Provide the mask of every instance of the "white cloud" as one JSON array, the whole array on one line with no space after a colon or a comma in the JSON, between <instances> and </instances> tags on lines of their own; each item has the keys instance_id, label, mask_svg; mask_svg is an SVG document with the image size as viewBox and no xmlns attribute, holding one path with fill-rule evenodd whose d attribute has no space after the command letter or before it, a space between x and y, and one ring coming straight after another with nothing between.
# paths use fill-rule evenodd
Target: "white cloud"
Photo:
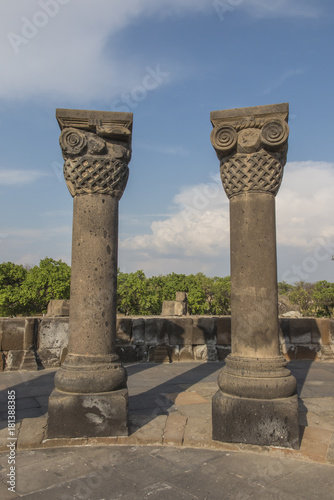
<instances>
[{"instance_id":1,"label":"white cloud","mask_svg":"<svg viewBox=\"0 0 334 500\"><path fill-rule=\"evenodd\" d=\"M153 254L157 256L164 256L168 258L177 256L181 258L188 257L195 257L199 255L212 256L218 255L222 248L228 248L229 221L228 216L228 203L216 176L210 183L197 185L184 189L174 197L173 203L176 209L174 214L163 220L154 221L151 225L152 233L128 238L121 243L122 248L131 251L148 258Z\"/></svg>"},{"instance_id":2,"label":"white cloud","mask_svg":"<svg viewBox=\"0 0 334 500\"><path fill-rule=\"evenodd\" d=\"M334 199L332 193L334 185L334 163L309 161L303 162L291 162L286 165L282 186L277 197L277 236L279 245L288 247L299 248L303 251L308 251L316 246L322 238L334 235L334 224L333 220L334 206Z\"/></svg>"},{"instance_id":3,"label":"white cloud","mask_svg":"<svg viewBox=\"0 0 334 500\"><path fill-rule=\"evenodd\" d=\"M143 269L148 273L171 272L177 269L191 269L192 273L196 263L197 272L201 271L210 274L218 274L217 267L223 258L225 264L224 273L228 274L227 262L229 251L229 219L228 200L221 185L219 176L214 176L210 182L184 188L174 198L173 203L175 210L174 214L162 220L156 220L151 225L151 233L127 238L121 242L120 249L121 260L130 263L137 269ZM334 163L308 161L287 163L282 185L276 199L277 209L277 240L281 255L285 254L280 266L285 272L292 262L301 262L305 256L314 250L325 237L330 237L334 240L334 225L333 221L334 205L333 189L334 183Z\"/></svg>"},{"instance_id":4,"label":"white cloud","mask_svg":"<svg viewBox=\"0 0 334 500\"><path fill-rule=\"evenodd\" d=\"M16 1L1 0L0 28L3 38L0 47L0 57L3 69L1 79L0 98L25 99L38 96L59 101L60 98L77 102L98 97L103 93L108 99L113 99L137 86L145 76L145 68L151 61L142 61L137 57L120 57L118 53L118 33L142 17L163 17L210 11L214 15L214 1L208 0L109 0L27 0ZM234 9L245 9L253 16L302 16L311 17L317 15L317 8L308 1L292 0L253 0L235 1L229 0ZM169 67L161 70L169 71L172 82L186 70L182 61L169 62ZM161 60L151 64L162 64Z\"/></svg>"},{"instance_id":5,"label":"white cloud","mask_svg":"<svg viewBox=\"0 0 334 500\"><path fill-rule=\"evenodd\" d=\"M22 99L50 93L55 100L60 97L78 100L100 96L102 92L112 98L140 83L145 74L145 64L130 58L124 60L117 55L117 33L142 16L178 14L189 11L199 11L208 7L205 0L119 0L96 0L49 0L49 4L55 5L56 15L50 15L40 6L48 4L48 0L26 0L18 3L11 0L1 0L0 31L6 35L0 47L0 57L6 70L2 74L2 82L0 90L0 97ZM116 48L106 50L106 42L112 39ZM45 25L36 28L36 24Z\"/></svg>"},{"instance_id":6,"label":"white cloud","mask_svg":"<svg viewBox=\"0 0 334 500\"><path fill-rule=\"evenodd\" d=\"M35 170L8 169L0 169L0 185L7 186L15 185L16 186L21 186L31 184L37 180L41 178L50 175L43 172Z\"/></svg>"}]
</instances>

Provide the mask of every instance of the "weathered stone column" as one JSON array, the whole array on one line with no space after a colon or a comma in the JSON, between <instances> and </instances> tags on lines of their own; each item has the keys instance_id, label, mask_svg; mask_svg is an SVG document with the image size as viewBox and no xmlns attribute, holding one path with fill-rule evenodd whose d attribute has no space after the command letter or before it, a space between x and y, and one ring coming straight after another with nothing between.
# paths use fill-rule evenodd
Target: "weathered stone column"
<instances>
[{"instance_id":1,"label":"weathered stone column","mask_svg":"<svg viewBox=\"0 0 334 500\"><path fill-rule=\"evenodd\" d=\"M277 279L275 211L275 198L280 186L287 155L289 129L287 124L288 118L288 104L273 105L211 112L212 127L211 140L220 161L221 177L225 191L230 200L230 219L232 350L218 378L219 389L213 399L213 439L228 442L240 442L262 445L275 445L295 448L299 447L298 402L295 379L286 367L286 362L279 350L279 335Z\"/></svg>"},{"instance_id":2,"label":"weathered stone column","mask_svg":"<svg viewBox=\"0 0 334 500\"><path fill-rule=\"evenodd\" d=\"M115 352L116 326L118 225L118 204L127 183L131 153L132 113L124 113L57 109L56 116L61 129L60 144L64 159L64 174L68 189L73 197L73 225L70 316L69 321L69 352L62 366L55 375L55 389L50 396L49 405L47 438L61 437L112 436L128 434L128 393L126 384L127 374Z\"/></svg>"}]
</instances>

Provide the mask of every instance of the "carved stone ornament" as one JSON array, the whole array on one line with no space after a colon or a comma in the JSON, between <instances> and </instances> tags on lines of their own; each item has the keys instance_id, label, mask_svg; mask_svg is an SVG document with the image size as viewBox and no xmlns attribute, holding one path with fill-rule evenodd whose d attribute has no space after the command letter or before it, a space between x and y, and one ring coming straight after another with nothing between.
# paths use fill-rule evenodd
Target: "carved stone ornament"
<instances>
[{"instance_id":1,"label":"carved stone ornament","mask_svg":"<svg viewBox=\"0 0 334 500\"><path fill-rule=\"evenodd\" d=\"M238 194L246 192L264 192L276 195L279 189L282 179L284 166L286 162L289 130L287 122L288 116L288 104L264 106L253 108L245 108L238 110L230 110L211 113L211 120L214 127L211 133L211 142L220 161L220 169L222 182L226 193L229 198Z\"/></svg>"},{"instance_id":2,"label":"carved stone ornament","mask_svg":"<svg viewBox=\"0 0 334 500\"><path fill-rule=\"evenodd\" d=\"M129 173L128 164L131 158L131 138L132 114L128 113L98 112L75 110L57 110L57 118L61 128L60 143L64 160L64 175L68 189L73 197L84 194L98 194L111 195L120 200L126 186Z\"/></svg>"}]
</instances>

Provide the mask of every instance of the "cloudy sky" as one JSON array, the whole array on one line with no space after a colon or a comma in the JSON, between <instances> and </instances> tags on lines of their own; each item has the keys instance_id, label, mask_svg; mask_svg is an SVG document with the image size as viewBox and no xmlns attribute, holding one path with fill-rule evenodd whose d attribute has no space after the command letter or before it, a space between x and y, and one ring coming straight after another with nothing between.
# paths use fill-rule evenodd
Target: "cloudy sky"
<instances>
[{"instance_id":1,"label":"cloudy sky","mask_svg":"<svg viewBox=\"0 0 334 500\"><path fill-rule=\"evenodd\" d=\"M210 111L285 102L290 104L290 128L289 153L282 186L276 198L279 279L291 282L325 280L334 281L334 227L333 78L334 6L332 0L2 0L0 6L1 60L0 109L1 148L0 163L0 261L32 265L46 256L71 262L72 199L63 180L61 154L58 142L59 128L55 118L55 108L74 108L134 112L133 149L129 182L120 204L120 234L119 263L122 271L131 272L142 268L147 275L203 272L211 276L229 275L229 226L228 201L219 179L219 164L210 142Z\"/></svg>"}]
</instances>

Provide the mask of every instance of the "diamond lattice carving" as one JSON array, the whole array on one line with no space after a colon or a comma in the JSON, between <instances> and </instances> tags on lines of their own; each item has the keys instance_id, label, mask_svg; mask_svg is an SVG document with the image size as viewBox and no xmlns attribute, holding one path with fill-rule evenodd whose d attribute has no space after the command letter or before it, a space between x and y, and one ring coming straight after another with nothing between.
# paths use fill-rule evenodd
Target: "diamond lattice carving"
<instances>
[{"instance_id":1,"label":"diamond lattice carving","mask_svg":"<svg viewBox=\"0 0 334 500\"><path fill-rule=\"evenodd\" d=\"M64 164L64 175L69 190L72 196L83 194L111 194L117 198L121 197L127 183L129 172L127 162L116 158L101 156L102 157L84 155L86 156L66 160Z\"/></svg>"},{"instance_id":2,"label":"diamond lattice carving","mask_svg":"<svg viewBox=\"0 0 334 500\"><path fill-rule=\"evenodd\" d=\"M234 154L222 159L221 164L221 178L226 193L229 198L239 193L252 191L261 192L269 192L275 196L279 189L282 180L283 170L286 160L286 154L281 152L277 153L269 153L263 149L253 154Z\"/></svg>"}]
</instances>

